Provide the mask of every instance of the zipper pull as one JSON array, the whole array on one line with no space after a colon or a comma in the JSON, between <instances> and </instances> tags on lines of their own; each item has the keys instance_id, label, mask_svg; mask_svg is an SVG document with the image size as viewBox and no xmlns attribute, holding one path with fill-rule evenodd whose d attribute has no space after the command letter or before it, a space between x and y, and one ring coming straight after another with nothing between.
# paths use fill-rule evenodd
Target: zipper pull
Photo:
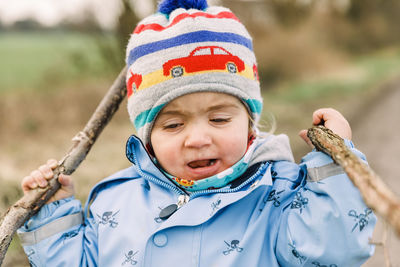
<instances>
[{"instance_id":1,"label":"zipper pull","mask_svg":"<svg viewBox=\"0 0 400 267\"><path fill-rule=\"evenodd\" d=\"M179 195L178 199L178 203L177 204L178 208L180 208L189 201L189 196L185 194L181 194L183 195Z\"/></svg>"},{"instance_id":2,"label":"zipper pull","mask_svg":"<svg viewBox=\"0 0 400 267\"><path fill-rule=\"evenodd\" d=\"M159 217L161 220L165 220L167 219L173 214L181 207L189 201L189 196L187 195L182 195L179 195L177 204L172 204L164 208L160 211Z\"/></svg>"}]
</instances>

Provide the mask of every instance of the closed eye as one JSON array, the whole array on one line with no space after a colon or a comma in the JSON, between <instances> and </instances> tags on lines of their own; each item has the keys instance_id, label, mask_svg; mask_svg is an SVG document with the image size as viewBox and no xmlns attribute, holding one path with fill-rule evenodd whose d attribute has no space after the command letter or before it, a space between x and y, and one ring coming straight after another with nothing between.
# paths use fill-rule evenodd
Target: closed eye
<instances>
[{"instance_id":1,"label":"closed eye","mask_svg":"<svg viewBox=\"0 0 400 267\"><path fill-rule=\"evenodd\" d=\"M216 118L214 119L210 119L211 122L220 123L229 122L232 120L229 118Z\"/></svg>"},{"instance_id":2,"label":"closed eye","mask_svg":"<svg viewBox=\"0 0 400 267\"><path fill-rule=\"evenodd\" d=\"M183 126L183 123L172 123L174 124L169 124L164 126L163 128L166 129L175 129L181 126Z\"/></svg>"}]
</instances>

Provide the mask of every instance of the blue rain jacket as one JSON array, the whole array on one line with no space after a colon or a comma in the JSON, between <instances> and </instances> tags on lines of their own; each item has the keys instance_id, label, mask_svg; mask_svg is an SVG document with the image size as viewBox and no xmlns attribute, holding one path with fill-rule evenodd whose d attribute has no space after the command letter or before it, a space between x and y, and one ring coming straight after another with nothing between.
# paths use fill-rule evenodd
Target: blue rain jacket
<instances>
[{"instance_id":1,"label":"blue rain jacket","mask_svg":"<svg viewBox=\"0 0 400 267\"><path fill-rule=\"evenodd\" d=\"M225 266L313 266L345 267L359 266L373 253L374 247L368 243L377 219L362 200L359 193L340 167L334 164L328 156L320 152L311 152L305 156L300 164L285 161L265 162L253 166L233 184L220 189L195 192L189 196L167 179L153 163L139 140L132 136L127 142L127 155L134 165L113 175L97 184L91 192L84 211L79 201L72 198L60 200L46 205L18 231L26 253L32 266L186 266L216 267ZM364 160L363 155L352 147L352 142L346 141L352 150ZM163 217L171 212L169 219Z\"/></svg>"}]
</instances>

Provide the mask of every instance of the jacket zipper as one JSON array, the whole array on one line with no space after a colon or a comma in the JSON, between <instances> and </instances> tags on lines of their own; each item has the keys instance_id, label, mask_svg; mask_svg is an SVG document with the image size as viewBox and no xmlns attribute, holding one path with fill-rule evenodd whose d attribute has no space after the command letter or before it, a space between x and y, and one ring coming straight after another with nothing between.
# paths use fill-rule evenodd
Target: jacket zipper
<instances>
[{"instance_id":1,"label":"jacket zipper","mask_svg":"<svg viewBox=\"0 0 400 267\"><path fill-rule=\"evenodd\" d=\"M178 197L178 201L177 205L178 209L187 203L190 199L189 195L185 194L180 195Z\"/></svg>"},{"instance_id":2,"label":"jacket zipper","mask_svg":"<svg viewBox=\"0 0 400 267\"><path fill-rule=\"evenodd\" d=\"M223 189L205 190L197 191L193 193L189 194L182 190L178 187L171 185L154 177L150 175L145 174L141 169L139 164L135 153L132 153L135 161L138 167L137 169L141 176L153 182L166 188L170 189L178 195L178 201L176 205L180 208L191 200L197 197L208 194L213 193L230 193L238 191L242 188L250 183L263 172L268 168L270 162L265 163L261 164L261 165L257 172L244 182L236 188L230 189Z\"/></svg>"},{"instance_id":3,"label":"jacket zipper","mask_svg":"<svg viewBox=\"0 0 400 267\"><path fill-rule=\"evenodd\" d=\"M148 180L149 180L157 184L172 190L174 192L178 195L187 195L185 192L177 187L176 187L158 179L153 177L152 175L148 175L146 174L142 171L136 155L135 153L132 153L134 158L135 164L138 168L137 169L140 175ZM179 196L178 198L178 203L179 201Z\"/></svg>"}]
</instances>

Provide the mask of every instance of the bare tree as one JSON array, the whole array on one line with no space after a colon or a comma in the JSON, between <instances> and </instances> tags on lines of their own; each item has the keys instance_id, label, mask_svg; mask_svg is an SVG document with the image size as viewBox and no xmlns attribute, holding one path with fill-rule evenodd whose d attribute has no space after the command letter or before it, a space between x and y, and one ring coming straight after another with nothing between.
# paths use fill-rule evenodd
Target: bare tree
<instances>
[{"instance_id":1,"label":"bare tree","mask_svg":"<svg viewBox=\"0 0 400 267\"><path fill-rule=\"evenodd\" d=\"M131 34L136 26L136 25L140 19L135 12L134 4L129 0L121 0L122 6L122 10L119 16L117 25L115 31L118 44L119 58L122 60L121 65L123 65L123 61L125 57L125 50Z\"/></svg>"}]
</instances>

